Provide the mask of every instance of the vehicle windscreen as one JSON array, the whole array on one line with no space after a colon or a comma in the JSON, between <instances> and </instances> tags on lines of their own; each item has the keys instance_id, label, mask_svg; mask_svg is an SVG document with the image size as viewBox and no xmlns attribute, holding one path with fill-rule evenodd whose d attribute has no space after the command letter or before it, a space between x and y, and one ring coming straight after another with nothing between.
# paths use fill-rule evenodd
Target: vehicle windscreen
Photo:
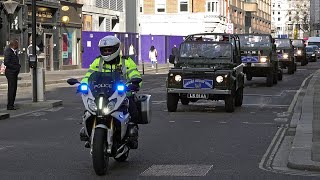
<instances>
[{"instance_id":1,"label":"vehicle windscreen","mask_svg":"<svg viewBox=\"0 0 320 180\"><path fill-rule=\"evenodd\" d=\"M194 58L192 59L199 58L207 58L211 59L220 58L231 58L232 56L232 45L228 43L218 43L206 41L202 42L186 42L181 44L180 49L180 57L185 58Z\"/></svg>"},{"instance_id":2,"label":"vehicle windscreen","mask_svg":"<svg viewBox=\"0 0 320 180\"><path fill-rule=\"evenodd\" d=\"M239 35L240 43L240 47L244 48L247 47L272 47L271 44L271 38L269 36L265 35Z\"/></svg>"},{"instance_id":3,"label":"vehicle windscreen","mask_svg":"<svg viewBox=\"0 0 320 180\"><path fill-rule=\"evenodd\" d=\"M292 40L292 45L298 47L303 47L304 45L303 41L301 40Z\"/></svg>"},{"instance_id":4,"label":"vehicle windscreen","mask_svg":"<svg viewBox=\"0 0 320 180\"><path fill-rule=\"evenodd\" d=\"M88 84L91 91L94 97L102 93L103 94L107 97L111 96L115 91L116 89L117 84L121 81L121 73L117 71L112 71L114 72L107 72L109 73L103 72L95 72L91 74L88 80Z\"/></svg>"},{"instance_id":5,"label":"vehicle windscreen","mask_svg":"<svg viewBox=\"0 0 320 180\"><path fill-rule=\"evenodd\" d=\"M306 50L306 52L314 52L315 49L312 47L308 47L307 45Z\"/></svg>"},{"instance_id":6,"label":"vehicle windscreen","mask_svg":"<svg viewBox=\"0 0 320 180\"><path fill-rule=\"evenodd\" d=\"M316 46L320 47L320 42L308 42L308 45L318 45Z\"/></svg>"},{"instance_id":7,"label":"vehicle windscreen","mask_svg":"<svg viewBox=\"0 0 320 180\"><path fill-rule=\"evenodd\" d=\"M284 48L289 47L287 48L291 47L291 44L290 39L275 39L275 44L277 48Z\"/></svg>"}]
</instances>

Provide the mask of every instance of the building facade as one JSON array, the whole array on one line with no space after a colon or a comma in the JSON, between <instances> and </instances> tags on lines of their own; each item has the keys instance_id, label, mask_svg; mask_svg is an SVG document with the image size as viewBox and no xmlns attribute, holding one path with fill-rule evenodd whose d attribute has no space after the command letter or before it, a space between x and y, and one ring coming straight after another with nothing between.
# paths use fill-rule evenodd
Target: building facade
<instances>
[{"instance_id":1,"label":"building facade","mask_svg":"<svg viewBox=\"0 0 320 180\"><path fill-rule=\"evenodd\" d=\"M110 31L117 32L125 32L126 28L125 17L125 0L78 0L78 3L83 4L82 13L83 11L83 31L91 31L112 32Z\"/></svg>"},{"instance_id":2,"label":"building facade","mask_svg":"<svg viewBox=\"0 0 320 180\"><path fill-rule=\"evenodd\" d=\"M311 0L310 3L310 28L311 32L310 35L313 36L320 36L320 1L318 0Z\"/></svg>"},{"instance_id":3,"label":"building facade","mask_svg":"<svg viewBox=\"0 0 320 180\"><path fill-rule=\"evenodd\" d=\"M271 32L274 38L275 37L289 37L289 33L288 24L292 19L293 18L289 16L289 7L288 0L272 0L272 15Z\"/></svg>"},{"instance_id":4,"label":"building facade","mask_svg":"<svg viewBox=\"0 0 320 180\"><path fill-rule=\"evenodd\" d=\"M39 62L38 66L50 71L57 70L80 67L81 63L81 43L82 19L82 5L75 0L63 0L59 1L55 0L43 0L41 1L36 1L36 42L31 43L37 45L40 50L38 54L38 58ZM26 0L20 2L12 15L9 15L2 6L0 13L2 21L0 29L0 57L3 57L4 50L8 43L9 39L17 38L19 42L19 55L21 67L21 72L30 72L27 49L31 42L32 38L32 15L31 0Z\"/></svg>"},{"instance_id":5,"label":"building facade","mask_svg":"<svg viewBox=\"0 0 320 180\"><path fill-rule=\"evenodd\" d=\"M245 0L247 1L239 0L139 0L139 13L138 17L139 21L139 30L141 34L153 34L176 35L185 35L193 33L206 32L210 32L221 33L225 32L232 33L243 33L247 32L258 33L270 33L271 23L271 0Z\"/></svg>"}]
</instances>

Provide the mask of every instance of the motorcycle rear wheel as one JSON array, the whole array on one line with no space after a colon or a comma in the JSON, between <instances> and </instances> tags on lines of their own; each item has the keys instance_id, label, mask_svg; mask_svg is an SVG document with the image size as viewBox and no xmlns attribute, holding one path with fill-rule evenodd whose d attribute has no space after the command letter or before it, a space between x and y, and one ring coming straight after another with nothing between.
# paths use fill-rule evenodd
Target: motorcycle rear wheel
<instances>
[{"instance_id":1,"label":"motorcycle rear wheel","mask_svg":"<svg viewBox=\"0 0 320 180\"><path fill-rule=\"evenodd\" d=\"M105 130L101 128L97 128L96 130L95 128L94 134L92 152L93 167L97 175L101 176L106 174L106 173L108 169L109 155L106 151L107 145L106 137L107 135Z\"/></svg>"}]
</instances>

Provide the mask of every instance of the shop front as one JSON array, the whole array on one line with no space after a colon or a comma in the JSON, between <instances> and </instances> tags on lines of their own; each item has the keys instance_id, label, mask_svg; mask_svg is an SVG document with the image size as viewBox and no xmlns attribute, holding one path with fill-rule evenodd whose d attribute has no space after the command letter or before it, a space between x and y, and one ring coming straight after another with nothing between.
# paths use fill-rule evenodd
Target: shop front
<instances>
[{"instance_id":1,"label":"shop front","mask_svg":"<svg viewBox=\"0 0 320 180\"><path fill-rule=\"evenodd\" d=\"M60 55L61 59L61 69L73 69L80 68L82 62L81 58L82 50L81 42L82 26L82 4L77 4L76 2L64 1L60 1L61 5L60 20L60 37L61 51Z\"/></svg>"}]
</instances>

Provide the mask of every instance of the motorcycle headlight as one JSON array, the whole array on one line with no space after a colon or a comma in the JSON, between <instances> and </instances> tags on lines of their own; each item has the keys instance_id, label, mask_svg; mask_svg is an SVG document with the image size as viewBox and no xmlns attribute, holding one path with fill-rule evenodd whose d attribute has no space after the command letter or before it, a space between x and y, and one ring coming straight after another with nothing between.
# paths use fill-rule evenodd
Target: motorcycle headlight
<instances>
[{"instance_id":1,"label":"motorcycle headlight","mask_svg":"<svg viewBox=\"0 0 320 180\"><path fill-rule=\"evenodd\" d=\"M103 114L106 115L113 111L114 107L115 109L115 104L117 104L113 101L110 101L107 105L107 106L103 108Z\"/></svg>"},{"instance_id":2,"label":"motorcycle headlight","mask_svg":"<svg viewBox=\"0 0 320 180\"><path fill-rule=\"evenodd\" d=\"M301 49L300 51L299 49L297 52L298 55L301 55L302 53Z\"/></svg>"},{"instance_id":3,"label":"motorcycle headlight","mask_svg":"<svg viewBox=\"0 0 320 180\"><path fill-rule=\"evenodd\" d=\"M93 101L95 100L90 99L89 98L87 102L88 104L88 108L92 111L97 111L97 107L95 102Z\"/></svg>"},{"instance_id":4,"label":"motorcycle headlight","mask_svg":"<svg viewBox=\"0 0 320 180\"><path fill-rule=\"evenodd\" d=\"M284 55L283 53L283 58L286 59L290 58L289 57L289 56L286 52Z\"/></svg>"},{"instance_id":5,"label":"motorcycle headlight","mask_svg":"<svg viewBox=\"0 0 320 180\"><path fill-rule=\"evenodd\" d=\"M267 60L267 57L260 57L260 62L264 63L267 62L268 58Z\"/></svg>"},{"instance_id":6,"label":"motorcycle headlight","mask_svg":"<svg viewBox=\"0 0 320 180\"><path fill-rule=\"evenodd\" d=\"M180 82L182 78L181 75L176 75L175 77L175 81Z\"/></svg>"},{"instance_id":7,"label":"motorcycle headlight","mask_svg":"<svg viewBox=\"0 0 320 180\"><path fill-rule=\"evenodd\" d=\"M222 83L224 79L223 76L217 76L216 78L216 82L221 83Z\"/></svg>"}]
</instances>

